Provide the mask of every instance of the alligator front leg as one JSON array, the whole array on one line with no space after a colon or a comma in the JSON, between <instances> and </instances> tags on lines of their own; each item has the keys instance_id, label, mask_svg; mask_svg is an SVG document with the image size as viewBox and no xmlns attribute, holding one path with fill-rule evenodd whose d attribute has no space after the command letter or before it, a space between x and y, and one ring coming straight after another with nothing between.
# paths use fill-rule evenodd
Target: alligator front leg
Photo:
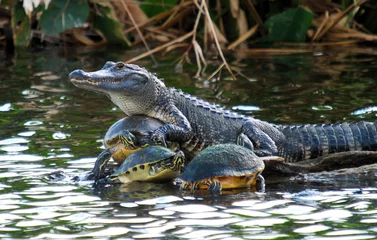
<instances>
[{"instance_id":1,"label":"alligator front leg","mask_svg":"<svg viewBox=\"0 0 377 240\"><path fill-rule=\"evenodd\" d=\"M244 133L240 133L237 138L236 141L237 145L239 145L247 148L253 151L254 151L254 146L252 142L251 141L248 136L247 137Z\"/></svg>"},{"instance_id":2,"label":"alligator front leg","mask_svg":"<svg viewBox=\"0 0 377 240\"><path fill-rule=\"evenodd\" d=\"M158 113L152 116L168 124L166 124L159 128L152 133L151 137L153 141L160 145L167 146L166 140L173 142L185 142L189 140L193 137L194 133L192 131L191 125L185 116L174 106L170 106L169 114L161 114L161 112L156 112Z\"/></svg>"},{"instance_id":3,"label":"alligator front leg","mask_svg":"<svg viewBox=\"0 0 377 240\"><path fill-rule=\"evenodd\" d=\"M252 142L254 147L254 151L256 155L261 156L270 156L277 155L278 151L276 144L273 139L258 126L254 120L250 119L245 121L242 127L242 131Z\"/></svg>"},{"instance_id":4,"label":"alligator front leg","mask_svg":"<svg viewBox=\"0 0 377 240\"><path fill-rule=\"evenodd\" d=\"M183 142L187 141L192 138L193 134L190 130L171 124L166 124L153 132L151 137L154 142L159 145L161 145L167 147L167 143L166 140L170 141L171 142Z\"/></svg>"}]
</instances>

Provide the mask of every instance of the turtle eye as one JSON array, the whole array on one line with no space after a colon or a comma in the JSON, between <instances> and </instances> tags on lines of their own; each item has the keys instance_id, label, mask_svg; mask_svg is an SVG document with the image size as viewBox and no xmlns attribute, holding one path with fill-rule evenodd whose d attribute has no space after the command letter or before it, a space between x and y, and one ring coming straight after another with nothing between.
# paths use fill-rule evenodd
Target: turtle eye
<instances>
[{"instance_id":1,"label":"turtle eye","mask_svg":"<svg viewBox=\"0 0 377 240\"><path fill-rule=\"evenodd\" d=\"M117 62L115 66L115 69L121 69L125 68L126 65L122 62Z\"/></svg>"}]
</instances>

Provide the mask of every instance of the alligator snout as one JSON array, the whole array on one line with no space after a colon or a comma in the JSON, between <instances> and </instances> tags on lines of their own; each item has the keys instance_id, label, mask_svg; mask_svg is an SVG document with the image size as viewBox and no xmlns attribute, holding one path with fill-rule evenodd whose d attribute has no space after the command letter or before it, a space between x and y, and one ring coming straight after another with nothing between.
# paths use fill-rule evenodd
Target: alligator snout
<instances>
[{"instance_id":1,"label":"alligator snout","mask_svg":"<svg viewBox=\"0 0 377 240\"><path fill-rule=\"evenodd\" d=\"M86 72L80 69L78 69L73 71L69 74L69 78L72 82L72 80L83 80L87 79L87 75Z\"/></svg>"}]
</instances>

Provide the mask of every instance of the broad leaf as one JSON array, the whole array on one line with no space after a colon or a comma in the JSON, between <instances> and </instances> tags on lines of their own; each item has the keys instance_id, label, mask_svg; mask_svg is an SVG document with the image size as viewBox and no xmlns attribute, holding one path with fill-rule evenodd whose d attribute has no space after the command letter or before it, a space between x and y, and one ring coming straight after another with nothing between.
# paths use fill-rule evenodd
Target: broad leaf
<instances>
[{"instance_id":1,"label":"broad leaf","mask_svg":"<svg viewBox=\"0 0 377 240\"><path fill-rule=\"evenodd\" d=\"M125 46L130 46L131 44L125 36L123 32L123 28L118 18L117 18L114 10L110 4L108 6L106 3L97 4L96 8L98 12L94 17L93 26L96 29L100 31L109 43L118 44Z\"/></svg>"},{"instance_id":2,"label":"broad leaf","mask_svg":"<svg viewBox=\"0 0 377 240\"><path fill-rule=\"evenodd\" d=\"M12 9L12 25L14 44L15 46L26 47L29 45L31 38L31 25L30 20L26 14L21 2L17 2Z\"/></svg>"},{"instance_id":3,"label":"broad leaf","mask_svg":"<svg viewBox=\"0 0 377 240\"><path fill-rule=\"evenodd\" d=\"M168 10L172 8L177 2L177 0L144 0L140 5L140 7L148 17L152 17L158 14Z\"/></svg>"},{"instance_id":4,"label":"broad leaf","mask_svg":"<svg viewBox=\"0 0 377 240\"><path fill-rule=\"evenodd\" d=\"M77 0L52 0L49 5L47 9L42 14L39 20L39 25L43 33L47 35L55 35L68 29L84 25L89 15L89 7L87 1Z\"/></svg>"},{"instance_id":5,"label":"broad leaf","mask_svg":"<svg viewBox=\"0 0 377 240\"><path fill-rule=\"evenodd\" d=\"M312 13L311 11L301 7L297 7L299 8L290 9L282 13L274 15L265 22L269 32L269 40L274 42L278 41L291 42L301 42L305 41L306 37L306 33L311 24L312 18Z\"/></svg>"}]
</instances>

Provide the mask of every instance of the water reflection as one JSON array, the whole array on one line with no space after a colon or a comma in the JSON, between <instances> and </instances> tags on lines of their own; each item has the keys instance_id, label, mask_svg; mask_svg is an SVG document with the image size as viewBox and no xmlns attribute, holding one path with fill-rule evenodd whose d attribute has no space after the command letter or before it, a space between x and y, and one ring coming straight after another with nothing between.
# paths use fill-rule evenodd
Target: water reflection
<instances>
[{"instance_id":1,"label":"water reflection","mask_svg":"<svg viewBox=\"0 0 377 240\"><path fill-rule=\"evenodd\" d=\"M76 180L82 179L93 166L96 155L101 152L101 141L108 127L118 119L124 116L105 96L79 90L70 84L67 78L69 72L77 68L92 70L102 67L105 60L122 60L131 53L100 49L96 52L84 48L65 51L54 49L24 51L16 54L15 59L0 61L0 158L0 238L70 239L74 238L193 239L372 239L377 237L377 208L376 168L359 169L361 174L358 178L340 177L330 181L330 176L304 176L292 179L267 179L266 192L254 192L248 189L224 191L221 195L213 195L207 192L180 192L175 184L133 183L122 185L93 185L93 181L72 181L72 177L77 176ZM375 120L376 80L376 66L375 51L355 49L339 50L316 49L317 53L288 56L265 56L239 59L238 69L247 77L236 81L192 79L196 69L185 65L181 73L172 71L171 59L161 59L161 66L155 68L146 59L138 63L164 77L167 84L250 115L273 122L286 124L364 120ZM61 175L51 178L51 172L60 171Z\"/></svg>"}]
</instances>

